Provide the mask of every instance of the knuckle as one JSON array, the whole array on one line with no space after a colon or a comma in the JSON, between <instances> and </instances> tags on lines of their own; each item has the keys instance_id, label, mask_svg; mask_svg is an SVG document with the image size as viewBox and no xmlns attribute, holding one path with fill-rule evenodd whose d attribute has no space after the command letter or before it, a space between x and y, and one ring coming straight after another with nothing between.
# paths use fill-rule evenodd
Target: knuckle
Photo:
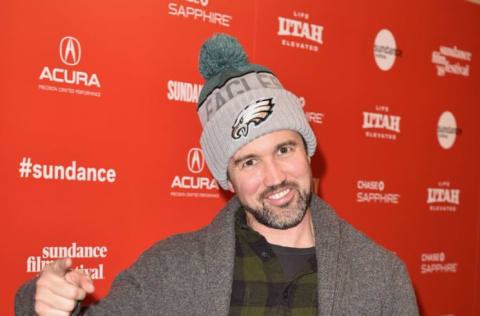
<instances>
[{"instance_id":1,"label":"knuckle","mask_svg":"<svg viewBox=\"0 0 480 316\"><path fill-rule=\"evenodd\" d=\"M65 302L65 306L63 307L65 307L67 311L71 311L75 308L76 302L77 301L71 300L67 300L69 301Z\"/></svg>"},{"instance_id":2,"label":"knuckle","mask_svg":"<svg viewBox=\"0 0 480 316\"><path fill-rule=\"evenodd\" d=\"M44 289L41 287L37 287L35 294L35 300L38 301L43 299L44 295Z\"/></svg>"},{"instance_id":3,"label":"knuckle","mask_svg":"<svg viewBox=\"0 0 480 316\"><path fill-rule=\"evenodd\" d=\"M44 276L42 276L39 278L38 279L36 284L38 289L39 288L44 287L46 284L46 278Z\"/></svg>"},{"instance_id":4,"label":"knuckle","mask_svg":"<svg viewBox=\"0 0 480 316\"><path fill-rule=\"evenodd\" d=\"M39 315L41 315L47 312L46 307L46 305L41 302L36 302L34 307L34 311Z\"/></svg>"},{"instance_id":5,"label":"knuckle","mask_svg":"<svg viewBox=\"0 0 480 316\"><path fill-rule=\"evenodd\" d=\"M80 289L77 287L72 287L66 291L68 293L68 297L72 299L76 298L78 296Z\"/></svg>"},{"instance_id":6,"label":"knuckle","mask_svg":"<svg viewBox=\"0 0 480 316\"><path fill-rule=\"evenodd\" d=\"M76 297L78 301L79 300L83 300L86 296L86 293L83 289L79 291Z\"/></svg>"}]
</instances>

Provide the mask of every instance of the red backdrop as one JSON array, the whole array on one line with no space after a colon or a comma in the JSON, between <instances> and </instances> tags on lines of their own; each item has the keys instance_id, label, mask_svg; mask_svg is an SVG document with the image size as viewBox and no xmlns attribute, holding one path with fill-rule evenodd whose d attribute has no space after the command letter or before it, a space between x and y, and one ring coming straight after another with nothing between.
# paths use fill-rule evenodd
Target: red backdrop
<instances>
[{"instance_id":1,"label":"red backdrop","mask_svg":"<svg viewBox=\"0 0 480 316\"><path fill-rule=\"evenodd\" d=\"M115 275L153 243L174 233L194 230L208 223L230 196L217 188L198 151L201 128L196 112L196 103L203 80L197 72L198 51L203 41L214 33L227 32L239 38L252 62L266 65L277 74L284 86L301 97L307 115L318 139L319 147L312 161L317 192L345 219L402 258L407 265L423 315L480 315L480 194L479 103L480 6L473 1L369 1L368 6L362 1L224 1L220 0L124 1L6 1L0 13L0 139L1 207L4 226L0 233L4 285L0 288L0 305L11 314L15 289L34 276L44 263L54 258L62 247L79 257L73 263L90 269L96 278L96 300L105 295Z\"/></svg>"}]
</instances>

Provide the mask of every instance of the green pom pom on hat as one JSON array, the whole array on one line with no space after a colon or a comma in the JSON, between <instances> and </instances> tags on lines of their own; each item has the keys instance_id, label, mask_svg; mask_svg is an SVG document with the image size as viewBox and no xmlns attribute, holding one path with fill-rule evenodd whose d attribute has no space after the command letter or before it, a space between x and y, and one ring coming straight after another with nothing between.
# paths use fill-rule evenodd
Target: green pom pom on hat
<instances>
[{"instance_id":1,"label":"green pom pom on hat","mask_svg":"<svg viewBox=\"0 0 480 316\"><path fill-rule=\"evenodd\" d=\"M223 71L229 68L238 68L248 64L248 57L243 48L236 38L226 34L215 34L213 37L205 42L202 47L199 56L199 71L204 79L208 80Z\"/></svg>"},{"instance_id":2,"label":"green pom pom on hat","mask_svg":"<svg viewBox=\"0 0 480 316\"><path fill-rule=\"evenodd\" d=\"M219 33L214 35L209 39L204 42L200 50L199 57L199 72L206 81L199 97L198 106L197 110L201 107L204 101L213 90L222 87L230 78L238 77L250 72L265 72L273 74L271 70L263 66L249 63L247 54L237 39L227 34L223 34Z\"/></svg>"}]
</instances>

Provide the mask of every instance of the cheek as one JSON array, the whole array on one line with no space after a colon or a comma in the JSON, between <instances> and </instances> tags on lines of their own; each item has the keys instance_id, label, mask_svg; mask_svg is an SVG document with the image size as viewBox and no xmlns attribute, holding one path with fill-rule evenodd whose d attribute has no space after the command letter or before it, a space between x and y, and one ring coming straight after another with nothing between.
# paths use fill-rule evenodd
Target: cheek
<instances>
[{"instance_id":1,"label":"cheek","mask_svg":"<svg viewBox=\"0 0 480 316\"><path fill-rule=\"evenodd\" d=\"M288 163L286 167L286 170L288 170L288 174L292 177L296 179L300 179L304 177L309 178L311 174L311 170L307 159L302 157L302 159L300 159L296 160L296 163Z\"/></svg>"},{"instance_id":2,"label":"cheek","mask_svg":"<svg viewBox=\"0 0 480 316\"><path fill-rule=\"evenodd\" d=\"M261 186L261 177L255 174L245 174L238 178L239 181L237 182L236 191L237 195L243 199L246 200L254 199L259 191Z\"/></svg>"}]
</instances>

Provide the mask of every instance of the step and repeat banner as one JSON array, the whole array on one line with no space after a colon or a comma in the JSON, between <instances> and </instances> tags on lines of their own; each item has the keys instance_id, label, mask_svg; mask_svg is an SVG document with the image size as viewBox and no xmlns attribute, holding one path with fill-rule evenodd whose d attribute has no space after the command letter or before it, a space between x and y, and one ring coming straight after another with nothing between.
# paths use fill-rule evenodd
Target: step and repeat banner
<instances>
[{"instance_id":1,"label":"step and repeat banner","mask_svg":"<svg viewBox=\"0 0 480 316\"><path fill-rule=\"evenodd\" d=\"M38 274L50 261L67 256L74 258L74 265L89 270L98 290L88 301L102 299L116 274L127 267L150 245L175 233L196 230L209 222L232 195L221 190L205 165L199 142L201 127L195 110L203 81L198 72L198 52L203 42L215 33L228 33L239 38L252 62L272 68L284 86L299 97L320 145L312 161L315 191L336 209L339 215L386 248L396 253L406 264L413 281L422 315L480 315L480 123L480 5L473 0L419 1L286 1L262 0L22 1L6 0L0 13L0 167L1 179L0 204L3 226L0 232L1 266L3 273L0 301L5 315L13 312L14 293L22 283Z\"/></svg>"}]
</instances>

